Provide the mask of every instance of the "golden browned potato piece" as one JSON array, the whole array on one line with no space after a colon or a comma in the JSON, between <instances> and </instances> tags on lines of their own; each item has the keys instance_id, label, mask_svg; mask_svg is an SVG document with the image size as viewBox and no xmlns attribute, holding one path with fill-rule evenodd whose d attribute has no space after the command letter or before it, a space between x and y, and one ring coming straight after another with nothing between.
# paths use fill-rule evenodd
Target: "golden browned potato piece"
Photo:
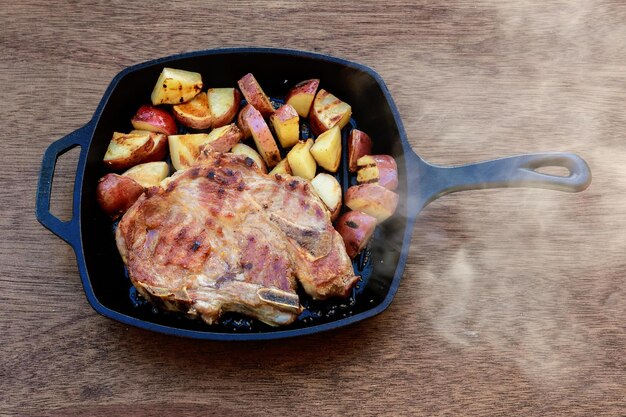
<instances>
[{"instance_id":1,"label":"golden browned potato piece","mask_svg":"<svg viewBox=\"0 0 626 417\"><path fill-rule=\"evenodd\" d=\"M237 125L241 131L243 135L243 139L246 139L251 137L252 135L249 127L244 119L244 115L250 110L248 109L252 107L250 104L246 104L241 110L238 115L237 118Z\"/></svg>"},{"instance_id":2,"label":"golden browned potato piece","mask_svg":"<svg viewBox=\"0 0 626 417\"><path fill-rule=\"evenodd\" d=\"M146 131L134 130L129 133L123 133L115 132L110 142L104 157L103 162L110 170L117 171L124 170L140 163L157 161L164 159L167 151L167 138L164 134Z\"/></svg>"},{"instance_id":3,"label":"golden browned potato piece","mask_svg":"<svg viewBox=\"0 0 626 417\"><path fill-rule=\"evenodd\" d=\"M269 173L269 175L273 175L277 174L284 175L293 175L292 171L287 158L285 158L279 162Z\"/></svg>"},{"instance_id":4,"label":"golden browned potato piece","mask_svg":"<svg viewBox=\"0 0 626 417\"><path fill-rule=\"evenodd\" d=\"M299 116L304 118L308 117L319 83L320 79L311 79L300 82L290 89L285 99L286 104L290 104L295 109Z\"/></svg>"},{"instance_id":5,"label":"golden browned potato piece","mask_svg":"<svg viewBox=\"0 0 626 417\"><path fill-rule=\"evenodd\" d=\"M397 165L393 157L389 155L366 155L358 159L357 164L358 165L357 180L358 184L376 183L390 190L395 190L398 185L398 180Z\"/></svg>"},{"instance_id":6,"label":"golden browned potato piece","mask_svg":"<svg viewBox=\"0 0 626 417\"><path fill-rule=\"evenodd\" d=\"M338 125L331 128L331 129L324 132L317 137L314 144L310 150L318 165L331 172L337 172L341 159L341 131Z\"/></svg>"},{"instance_id":7,"label":"golden browned potato piece","mask_svg":"<svg viewBox=\"0 0 626 417\"><path fill-rule=\"evenodd\" d=\"M309 139L305 141L299 141L290 151L287 155L288 162L293 174L302 178L310 180L314 178L315 176L317 166L315 160L309 151L313 145L313 139Z\"/></svg>"},{"instance_id":8,"label":"golden browned potato piece","mask_svg":"<svg viewBox=\"0 0 626 417\"><path fill-rule=\"evenodd\" d=\"M209 134L205 143L201 146L201 150L210 147L213 152L228 152L241 140L243 136L241 130L234 123L213 129Z\"/></svg>"},{"instance_id":9,"label":"golden browned potato piece","mask_svg":"<svg viewBox=\"0 0 626 417\"><path fill-rule=\"evenodd\" d=\"M331 214L331 220L335 220L339 214L342 204L342 190L340 185L336 178L326 173L318 173L311 181L312 188L324 203L330 212Z\"/></svg>"},{"instance_id":10,"label":"golden browned potato piece","mask_svg":"<svg viewBox=\"0 0 626 417\"><path fill-rule=\"evenodd\" d=\"M98 183L96 191L96 197L100 206L105 213L115 220L127 211L141 195L144 191L144 187L128 176L121 176L117 174L110 173L101 178Z\"/></svg>"},{"instance_id":11,"label":"golden browned potato piece","mask_svg":"<svg viewBox=\"0 0 626 417\"><path fill-rule=\"evenodd\" d=\"M236 88L210 88L207 92L209 107L213 121L212 127L220 127L229 124L235 117L240 106L241 98L241 94Z\"/></svg>"},{"instance_id":12,"label":"golden browned potato piece","mask_svg":"<svg viewBox=\"0 0 626 417\"><path fill-rule=\"evenodd\" d=\"M263 173L267 173L267 168L261 156L254 149L247 145L239 143L232 148L231 153L239 155L243 155L250 158L259 168Z\"/></svg>"},{"instance_id":13,"label":"golden browned potato piece","mask_svg":"<svg viewBox=\"0 0 626 417\"><path fill-rule=\"evenodd\" d=\"M178 69L166 68L162 70L151 95L151 100L153 105L166 104L179 104L190 100L200 93L203 86L201 75L196 72L192 72Z\"/></svg>"},{"instance_id":14,"label":"golden browned potato piece","mask_svg":"<svg viewBox=\"0 0 626 417\"><path fill-rule=\"evenodd\" d=\"M257 109L261 113L263 117L267 117L275 111L268 97L264 92L254 76L250 73L248 73L238 81L238 85L247 102Z\"/></svg>"},{"instance_id":15,"label":"golden browned potato piece","mask_svg":"<svg viewBox=\"0 0 626 417\"><path fill-rule=\"evenodd\" d=\"M207 129L211 127L213 123L212 115L209 109L207 94L202 92L192 99L184 103L172 106L173 113L177 120L183 125L195 129Z\"/></svg>"},{"instance_id":16,"label":"golden browned potato piece","mask_svg":"<svg viewBox=\"0 0 626 417\"><path fill-rule=\"evenodd\" d=\"M277 137L282 147L286 149L295 145L299 141L300 133L299 116L295 109L290 104L285 104L275 111L270 117L270 121L272 124Z\"/></svg>"},{"instance_id":17,"label":"golden browned potato piece","mask_svg":"<svg viewBox=\"0 0 626 417\"><path fill-rule=\"evenodd\" d=\"M395 193L378 184L363 184L348 188L345 198L345 204L351 209L361 211L376 218L379 224L391 216L396 210L399 198L398 194Z\"/></svg>"},{"instance_id":18,"label":"golden browned potato piece","mask_svg":"<svg viewBox=\"0 0 626 417\"><path fill-rule=\"evenodd\" d=\"M167 163L162 161L157 162L150 162L137 165L131 168L122 174L123 176L131 178L142 186L146 188L158 185L159 183L169 175L169 167Z\"/></svg>"},{"instance_id":19,"label":"golden browned potato piece","mask_svg":"<svg viewBox=\"0 0 626 417\"><path fill-rule=\"evenodd\" d=\"M323 89L320 89L315 97L312 108L309 115L310 126L314 134L318 135L330 129L335 126L339 126L340 130L349 122L352 112L351 106Z\"/></svg>"},{"instance_id":20,"label":"golden browned potato piece","mask_svg":"<svg viewBox=\"0 0 626 417\"><path fill-rule=\"evenodd\" d=\"M171 135L168 137L171 162L175 170L185 169L191 166L196 160L199 155L201 146L209 140L209 135L205 133L200 133L196 134L176 135Z\"/></svg>"}]
</instances>

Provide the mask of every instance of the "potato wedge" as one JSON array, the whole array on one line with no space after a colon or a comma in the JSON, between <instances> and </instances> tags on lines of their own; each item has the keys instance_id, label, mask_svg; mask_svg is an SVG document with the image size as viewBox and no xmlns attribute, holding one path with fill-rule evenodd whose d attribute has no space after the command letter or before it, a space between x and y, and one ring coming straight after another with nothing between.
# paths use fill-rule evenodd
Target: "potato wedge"
<instances>
[{"instance_id":1,"label":"potato wedge","mask_svg":"<svg viewBox=\"0 0 626 417\"><path fill-rule=\"evenodd\" d=\"M149 105L144 105L139 108L137 112L131 120L132 125L135 129L149 131L166 134L167 135L175 134L177 131L177 126L174 118L167 110Z\"/></svg>"},{"instance_id":2,"label":"potato wedge","mask_svg":"<svg viewBox=\"0 0 626 417\"><path fill-rule=\"evenodd\" d=\"M263 173L267 173L267 168L261 156L254 149L247 145L239 143L232 148L231 152L239 155L243 155L251 159L253 162Z\"/></svg>"},{"instance_id":3,"label":"potato wedge","mask_svg":"<svg viewBox=\"0 0 626 417\"><path fill-rule=\"evenodd\" d=\"M314 143L312 139L309 139L305 141L299 141L290 151L287 155L288 162L293 174L302 178L310 180L314 178L315 176L317 166L315 160L311 154L310 150Z\"/></svg>"},{"instance_id":4,"label":"potato wedge","mask_svg":"<svg viewBox=\"0 0 626 417\"><path fill-rule=\"evenodd\" d=\"M122 176L131 178L142 186L146 188L158 185L161 181L169 175L169 167L167 163L168 162L161 161L157 162L150 162L137 165L124 172Z\"/></svg>"},{"instance_id":5,"label":"potato wedge","mask_svg":"<svg viewBox=\"0 0 626 417\"><path fill-rule=\"evenodd\" d=\"M363 156L372 154L372 146L373 146L371 138L363 132L357 129L352 129L348 138L348 157L349 171L353 173L357 171L357 160Z\"/></svg>"},{"instance_id":6,"label":"potato wedge","mask_svg":"<svg viewBox=\"0 0 626 417\"><path fill-rule=\"evenodd\" d=\"M270 117L270 122L271 122L277 137L282 147L286 149L295 145L298 141L300 137L300 128L298 112L289 104L285 104L275 111Z\"/></svg>"},{"instance_id":7,"label":"potato wedge","mask_svg":"<svg viewBox=\"0 0 626 417\"><path fill-rule=\"evenodd\" d=\"M176 118L182 125L195 129L209 129L213 124L213 120L212 115L209 109L209 105L207 93L201 92L193 98L185 103L173 105L172 107L173 113Z\"/></svg>"},{"instance_id":8,"label":"potato wedge","mask_svg":"<svg viewBox=\"0 0 626 417\"><path fill-rule=\"evenodd\" d=\"M350 209L360 211L376 218L379 224L391 216L396 210L399 198L398 194L395 193L378 184L364 184L350 187L346 192L345 203Z\"/></svg>"},{"instance_id":9,"label":"potato wedge","mask_svg":"<svg viewBox=\"0 0 626 417\"><path fill-rule=\"evenodd\" d=\"M249 127L244 119L244 115L250 110L248 109L252 107L250 104L246 104L241 110L238 115L237 118L237 125L241 131L243 135L243 139L246 139L251 137L252 135Z\"/></svg>"},{"instance_id":10,"label":"potato wedge","mask_svg":"<svg viewBox=\"0 0 626 417\"><path fill-rule=\"evenodd\" d=\"M364 249L374 232L377 223L377 219L365 213L358 211L351 211L342 215L335 224L335 228L343 238L348 256L353 259Z\"/></svg>"},{"instance_id":11,"label":"potato wedge","mask_svg":"<svg viewBox=\"0 0 626 417\"><path fill-rule=\"evenodd\" d=\"M236 88L210 88L207 92L209 108L213 122L212 127L220 127L231 123L237 114L240 106L241 98L241 94Z\"/></svg>"},{"instance_id":12,"label":"potato wedge","mask_svg":"<svg viewBox=\"0 0 626 417\"><path fill-rule=\"evenodd\" d=\"M198 133L200 134L170 135L168 138L171 162L175 170L179 170L189 168L195 161L199 155L201 146L209 141L209 135L205 133Z\"/></svg>"},{"instance_id":13,"label":"potato wedge","mask_svg":"<svg viewBox=\"0 0 626 417\"><path fill-rule=\"evenodd\" d=\"M337 172L341 159L341 131L338 125L331 128L331 129L324 132L317 137L314 144L310 150L311 155L314 157L318 165L331 172Z\"/></svg>"},{"instance_id":14,"label":"potato wedge","mask_svg":"<svg viewBox=\"0 0 626 417\"><path fill-rule=\"evenodd\" d=\"M339 126L340 129L347 125L350 119L352 112L351 106L323 89L320 89L315 97L312 108L309 115L309 119L312 132L316 135L318 135L330 129L335 126Z\"/></svg>"},{"instance_id":15,"label":"potato wedge","mask_svg":"<svg viewBox=\"0 0 626 417\"><path fill-rule=\"evenodd\" d=\"M200 150L210 147L213 152L229 152L243 137L241 130L234 124L235 123L213 129L208 135L206 142L201 145Z\"/></svg>"},{"instance_id":16,"label":"potato wedge","mask_svg":"<svg viewBox=\"0 0 626 417\"><path fill-rule=\"evenodd\" d=\"M293 175L292 171L287 158L285 158L279 162L269 173L268 175L273 175L277 174L284 175Z\"/></svg>"},{"instance_id":17,"label":"potato wedge","mask_svg":"<svg viewBox=\"0 0 626 417\"><path fill-rule=\"evenodd\" d=\"M128 176L122 176L117 174L109 173L102 177L98 182L96 192L96 196L98 203L104 212L114 220L118 218L130 208L141 195L144 191L144 187Z\"/></svg>"},{"instance_id":18,"label":"potato wedge","mask_svg":"<svg viewBox=\"0 0 626 417\"><path fill-rule=\"evenodd\" d=\"M156 83L151 96L152 105L167 104L179 104L190 100L200 93L203 86L201 75L199 73L165 67L162 71Z\"/></svg>"},{"instance_id":19,"label":"potato wedge","mask_svg":"<svg viewBox=\"0 0 626 417\"><path fill-rule=\"evenodd\" d=\"M300 82L290 89L286 96L285 101L286 104L290 104L295 109L299 116L304 118L308 117L316 93L319 85L320 79L311 79Z\"/></svg>"},{"instance_id":20,"label":"potato wedge","mask_svg":"<svg viewBox=\"0 0 626 417\"><path fill-rule=\"evenodd\" d=\"M127 134L114 132L113 137L109 144L103 160L104 165L114 171L125 170L140 163L157 161L163 159L167 151L167 136L163 134L140 130L134 130Z\"/></svg>"},{"instance_id":21,"label":"potato wedge","mask_svg":"<svg viewBox=\"0 0 626 417\"><path fill-rule=\"evenodd\" d=\"M376 183L390 190L395 190L398 185L398 174L396 161L389 155L366 155L358 159L357 163L358 167L357 178L357 183L361 184L372 183Z\"/></svg>"},{"instance_id":22,"label":"potato wedge","mask_svg":"<svg viewBox=\"0 0 626 417\"><path fill-rule=\"evenodd\" d=\"M258 151L269 168L273 168L281 159L280 153L275 140L260 112L255 108L251 106L246 108L246 111L243 116L244 122L250 130L254 141Z\"/></svg>"},{"instance_id":23,"label":"potato wedge","mask_svg":"<svg viewBox=\"0 0 626 417\"><path fill-rule=\"evenodd\" d=\"M248 73L238 81L238 85L247 102L257 109L261 113L263 117L267 117L273 113L274 109L268 97L264 92L255 78L251 73Z\"/></svg>"},{"instance_id":24,"label":"potato wedge","mask_svg":"<svg viewBox=\"0 0 626 417\"><path fill-rule=\"evenodd\" d=\"M326 173L318 173L311 181L312 188L324 203L330 212L331 214L331 220L336 219L339 214L342 204L342 190L340 185L336 178Z\"/></svg>"}]
</instances>

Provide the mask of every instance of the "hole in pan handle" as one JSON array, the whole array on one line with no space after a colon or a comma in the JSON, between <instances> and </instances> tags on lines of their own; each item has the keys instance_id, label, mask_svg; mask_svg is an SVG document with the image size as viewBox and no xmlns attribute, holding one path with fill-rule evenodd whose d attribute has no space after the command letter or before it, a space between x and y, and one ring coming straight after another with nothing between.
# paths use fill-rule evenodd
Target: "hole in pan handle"
<instances>
[{"instance_id":1,"label":"hole in pan handle","mask_svg":"<svg viewBox=\"0 0 626 417\"><path fill-rule=\"evenodd\" d=\"M77 194L80 190L85 159L87 154L88 143L93 131L93 124L89 123L51 144L45 151L41 167L37 189L36 204L36 217L40 223L73 247L79 243L78 213L80 198ZM81 146L74 186L72 218L67 221L62 221L49 212L50 206L52 183L58 157L77 146Z\"/></svg>"},{"instance_id":2,"label":"hole in pan handle","mask_svg":"<svg viewBox=\"0 0 626 417\"><path fill-rule=\"evenodd\" d=\"M541 188L569 192L579 192L585 190L591 182L591 173L588 165L580 156L570 153L540 153L508 157L494 160L459 166L445 167L428 164L422 161L417 188L417 192L421 207L444 195L460 191L491 188L520 187ZM552 175L536 171L546 167L564 167L569 171L569 175L565 176Z\"/></svg>"}]
</instances>

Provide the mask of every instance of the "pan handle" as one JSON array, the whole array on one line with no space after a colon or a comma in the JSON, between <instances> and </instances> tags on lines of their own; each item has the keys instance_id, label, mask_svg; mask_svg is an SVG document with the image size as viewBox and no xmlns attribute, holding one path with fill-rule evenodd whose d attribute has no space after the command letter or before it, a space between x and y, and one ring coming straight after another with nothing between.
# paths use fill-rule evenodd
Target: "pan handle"
<instances>
[{"instance_id":1,"label":"pan handle","mask_svg":"<svg viewBox=\"0 0 626 417\"><path fill-rule=\"evenodd\" d=\"M419 176L418 192L423 206L444 195L460 191L479 189L511 187L522 187L541 188L569 192L579 192L585 190L591 182L591 173L588 165L580 156L570 153L537 153L510 157L460 166L450 167L443 167L424 163L422 171ZM545 167L563 167L569 170L569 175L565 176L551 175L536 171Z\"/></svg>"},{"instance_id":2,"label":"pan handle","mask_svg":"<svg viewBox=\"0 0 626 417\"><path fill-rule=\"evenodd\" d=\"M41 167L37 189L36 204L36 217L40 223L73 247L79 241L78 230L78 223L79 199L76 195L80 188L82 181L82 174L89 141L93 130L93 124L89 123L75 131L51 144L45 151ZM72 218L67 221L62 221L49 212L53 177L57 160L62 155L77 146L81 148L74 185Z\"/></svg>"}]
</instances>

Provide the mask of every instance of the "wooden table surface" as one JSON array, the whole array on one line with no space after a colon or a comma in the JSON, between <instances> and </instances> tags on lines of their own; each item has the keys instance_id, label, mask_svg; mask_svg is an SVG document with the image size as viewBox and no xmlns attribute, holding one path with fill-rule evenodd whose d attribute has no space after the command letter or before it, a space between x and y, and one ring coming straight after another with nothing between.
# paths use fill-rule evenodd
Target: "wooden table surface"
<instances>
[{"instance_id":1,"label":"wooden table surface","mask_svg":"<svg viewBox=\"0 0 626 417\"><path fill-rule=\"evenodd\" d=\"M172 1L160 3L3 1L0 10L0 66L2 143L0 181L2 204L0 251L0 414L5 415L464 415L626 415L626 2L612 0L529 1L507 0L343 2L232 2ZM386 81L398 107L414 150L428 161L440 164L458 164L516 154L546 151L575 151L589 162L594 181L586 192L574 194L528 189L473 191L444 197L428 206L416 222L407 268L392 306L379 316L344 329L296 339L257 343L212 343L153 334L105 319L92 310L84 296L72 249L37 223L34 214L35 190L43 151L55 140L88 122L112 77L128 65L183 51L242 45L287 47L331 54L373 67ZM77 151L62 158L55 179L53 211L66 219L70 214L72 184Z\"/></svg>"}]
</instances>

